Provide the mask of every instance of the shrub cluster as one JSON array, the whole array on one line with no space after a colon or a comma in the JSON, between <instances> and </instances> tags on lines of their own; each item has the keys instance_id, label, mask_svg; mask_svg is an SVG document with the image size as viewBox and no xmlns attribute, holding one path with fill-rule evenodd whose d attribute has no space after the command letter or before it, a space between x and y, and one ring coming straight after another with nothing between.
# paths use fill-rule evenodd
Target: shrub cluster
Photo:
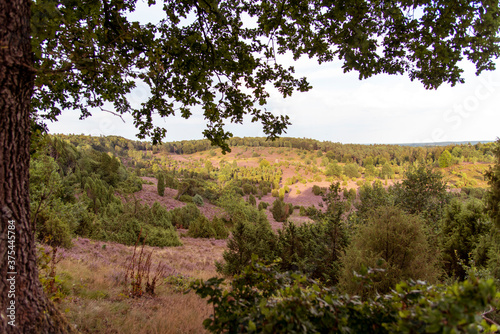
<instances>
[{"instance_id":1,"label":"shrub cluster","mask_svg":"<svg viewBox=\"0 0 500 334\"><path fill-rule=\"evenodd\" d=\"M229 236L229 232L221 218L216 217L211 221L204 216L200 216L190 224L188 232L188 236L195 238L206 238L225 239Z\"/></svg>"}]
</instances>

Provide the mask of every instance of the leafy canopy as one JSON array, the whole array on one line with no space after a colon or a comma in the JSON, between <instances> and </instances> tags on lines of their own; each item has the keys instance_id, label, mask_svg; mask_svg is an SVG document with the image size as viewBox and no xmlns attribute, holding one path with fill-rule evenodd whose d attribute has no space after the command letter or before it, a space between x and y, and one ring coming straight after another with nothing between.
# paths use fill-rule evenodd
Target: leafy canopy
<instances>
[{"instance_id":1,"label":"leafy canopy","mask_svg":"<svg viewBox=\"0 0 500 334\"><path fill-rule=\"evenodd\" d=\"M178 113L185 118L190 118L194 106L201 106L207 123L204 135L214 144L229 150L226 140L233 135L224 128L227 122L242 123L246 114L255 122L260 121L267 136L272 139L283 133L289 123L288 117L274 115L265 109L272 85L286 98L296 91L308 91L311 87L306 79L295 77L293 67L287 68L277 62L276 56L290 51L296 60L303 55L316 58L320 63L340 59L345 72L358 71L360 79L381 73L396 74L407 73L411 80L418 79L427 88L436 88L444 82L454 85L463 82L458 62L466 58L476 66L477 72L494 69L493 58L498 57L499 49L497 33L500 24L498 2L440 1L357 1L309 0L295 1L213 0L163 1L164 19L156 25L129 21L127 14L136 10L137 0L112 0L85 2L78 0L33 0L31 25L36 79L32 104L38 116L54 120L66 109L80 110L82 119L89 116L92 108L104 108L106 102L112 103L114 109L109 111L118 115L132 113L140 138L150 136L155 144L166 135L166 129L153 124L153 115L165 117ZM134 108L126 98L139 83L146 84L151 91L140 107ZM149 5L155 4L156 0L148 0Z\"/></svg>"}]
</instances>

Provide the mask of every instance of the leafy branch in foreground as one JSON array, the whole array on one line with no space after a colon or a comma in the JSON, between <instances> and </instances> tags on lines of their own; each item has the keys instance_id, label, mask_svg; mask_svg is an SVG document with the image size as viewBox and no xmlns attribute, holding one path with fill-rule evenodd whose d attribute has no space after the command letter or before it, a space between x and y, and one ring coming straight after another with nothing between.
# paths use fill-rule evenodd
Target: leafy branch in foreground
<instances>
[{"instance_id":1,"label":"leafy branch in foreground","mask_svg":"<svg viewBox=\"0 0 500 334\"><path fill-rule=\"evenodd\" d=\"M394 290L387 294L364 300L357 296L346 295L297 274L281 273L274 269L275 264L268 266L256 262L255 257L251 264L231 281L229 288L225 287L224 280L220 278L212 278L206 281L198 280L192 284L193 289L203 298L209 297L207 302L214 305L214 314L204 321L204 327L214 333L310 333L445 333L449 332L462 333L490 333L499 329L487 319L485 310L497 307L500 297L492 280L484 280L473 278L449 286L431 285L421 281L411 281L398 284ZM364 284L369 284L371 271L364 267L357 279Z\"/></svg>"},{"instance_id":2,"label":"leafy branch in foreground","mask_svg":"<svg viewBox=\"0 0 500 334\"><path fill-rule=\"evenodd\" d=\"M500 11L496 2L447 1L443 2L385 1L349 1L340 7L335 1L309 0L291 4L278 1L163 1L164 18L156 25L131 21L128 15L136 10L136 1L55 2L46 0L32 1L31 33L32 61L28 64L34 73L32 106L37 115L55 121L64 110L79 110L82 118L89 117L95 108L120 116L131 113L140 138L150 136L156 143L166 136L166 128L154 124L152 115L163 117L178 115L187 119L191 117L195 106L201 106L207 126L202 134L214 144L228 150L227 140L233 135L227 129L227 123L243 123L246 117L253 122L260 122L267 137L273 139L283 134L290 123L288 116L276 115L266 109L272 87L284 97L312 89L307 80L296 75L294 68L278 63L276 55L291 52L295 60L305 55L317 59L319 63L340 60L344 72L357 71L361 80L378 74L407 74L411 80L420 80L428 90L446 83L453 85L464 82L460 66L465 57L476 66L477 73L495 69L494 59L499 55L498 16ZM146 96L140 107L134 107L128 96L139 86L146 87ZM414 15L417 9L422 15ZM157 1L148 1L149 6Z\"/></svg>"}]
</instances>

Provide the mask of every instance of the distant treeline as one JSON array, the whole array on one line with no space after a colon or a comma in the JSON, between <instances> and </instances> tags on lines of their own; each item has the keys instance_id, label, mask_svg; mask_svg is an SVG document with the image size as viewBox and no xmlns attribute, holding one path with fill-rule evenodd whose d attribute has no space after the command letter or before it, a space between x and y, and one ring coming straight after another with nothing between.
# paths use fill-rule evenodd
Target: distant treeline
<instances>
[{"instance_id":1,"label":"distant treeline","mask_svg":"<svg viewBox=\"0 0 500 334\"><path fill-rule=\"evenodd\" d=\"M342 163L355 163L361 166L370 165L381 165L388 163L399 166L405 163L421 162L428 163L436 163L445 150L457 159L469 162L491 162L493 158L492 148L495 143L457 144L452 144L445 146L429 146L419 147L399 145L377 144L370 145L356 144L345 144L301 138L292 138L284 137L271 141L261 137L248 137L242 138L236 137L229 140L230 147L267 147L300 149L309 152L318 152L318 156L324 154L332 160ZM57 135L75 146L85 146L101 152L109 152L121 157L130 155L129 151L149 151L153 154L163 152L171 154L190 154L210 150L216 150L208 140L197 140L169 142L154 146L150 142L129 140L119 136L95 137L80 135Z\"/></svg>"}]
</instances>

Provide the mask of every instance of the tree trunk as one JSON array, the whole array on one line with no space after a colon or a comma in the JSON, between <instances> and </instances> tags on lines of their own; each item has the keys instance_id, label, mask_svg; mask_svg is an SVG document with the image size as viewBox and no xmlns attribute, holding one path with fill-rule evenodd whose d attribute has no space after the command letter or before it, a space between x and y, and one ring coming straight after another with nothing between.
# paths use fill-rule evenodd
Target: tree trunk
<instances>
[{"instance_id":1,"label":"tree trunk","mask_svg":"<svg viewBox=\"0 0 500 334\"><path fill-rule=\"evenodd\" d=\"M0 213L1 217L0 240L0 294L1 308L0 312L1 326L0 333L64 333L73 331L64 318L44 293L38 277L34 228L30 223L29 214L29 187L30 101L34 85L33 61L30 42L30 0L0 0L0 173Z\"/></svg>"}]
</instances>

